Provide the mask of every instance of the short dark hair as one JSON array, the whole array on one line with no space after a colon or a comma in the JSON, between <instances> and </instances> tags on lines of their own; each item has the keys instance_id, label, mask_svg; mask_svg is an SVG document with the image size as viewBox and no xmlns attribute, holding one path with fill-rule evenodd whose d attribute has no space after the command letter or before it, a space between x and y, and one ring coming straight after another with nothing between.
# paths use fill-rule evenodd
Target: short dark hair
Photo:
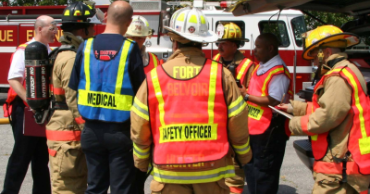
<instances>
[{"instance_id":1,"label":"short dark hair","mask_svg":"<svg viewBox=\"0 0 370 194\"><path fill-rule=\"evenodd\" d=\"M275 34L271 33L263 33L259 35L258 38L263 40L269 45L273 46L274 50L277 52L278 52L278 48L280 44L279 40L276 36Z\"/></svg>"},{"instance_id":2,"label":"short dark hair","mask_svg":"<svg viewBox=\"0 0 370 194\"><path fill-rule=\"evenodd\" d=\"M192 42L188 42L190 43L183 44L179 42L177 42L178 44L178 48L179 48L194 47L200 49L202 49L202 43Z\"/></svg>"}]
</instances>

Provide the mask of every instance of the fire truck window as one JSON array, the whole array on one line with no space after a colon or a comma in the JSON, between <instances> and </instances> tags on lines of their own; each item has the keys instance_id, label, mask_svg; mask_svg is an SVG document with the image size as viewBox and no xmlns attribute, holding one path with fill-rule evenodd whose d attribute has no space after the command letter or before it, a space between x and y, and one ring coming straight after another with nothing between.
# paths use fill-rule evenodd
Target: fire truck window
<instances>
[{"instance_id":1,"label":"fire truck window","mask_svg":"<svg viewBox=\"0 0 370 194\"><path fill-rule=\"evenodd\" d=\"M227 20L223 20L221 21L216 21L214 29L215 29L215 33L217 33L217 27L219 23L221 23L225 24L229 22L233 22L234 23L240 27L242 32L242 37L245 38L246 38L245 35L245 25L244 21L235 21ZM241 42L241 46L244 46L245 42Z\"/></svg>"},{"instance_id":2,"label":"fire truck window","mask_svg":"<svg viewBox=\"0 0 370 194\"><path fill-rule=\"evenodd\" d=\"M302 40L301 34L306 32L307 30L304 18L303 16L298 16L300 17L293 18L291 21L292 28L294 35L295 41L297 46L302 47L303 43L303 38Z\"/></svg>"},{"instance_id":3,"label":"fire truck window","mask_svg":"<svg viewBox=\"0 0 370 194\"><path fill-rule=\"evenodd\" d=\"M280 47L288 47L290 44L289 38L285 22L283 21L260 21L258 25L259 27L260 33L272 33L276 35L280 42Z\"/></svg>"}]
</instances>

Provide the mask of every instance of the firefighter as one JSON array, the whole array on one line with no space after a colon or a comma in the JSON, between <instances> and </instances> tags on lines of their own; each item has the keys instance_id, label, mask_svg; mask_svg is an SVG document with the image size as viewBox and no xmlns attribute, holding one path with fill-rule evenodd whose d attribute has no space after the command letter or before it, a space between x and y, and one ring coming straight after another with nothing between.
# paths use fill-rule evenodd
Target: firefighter
<instances>
[{"instance_id":1,"label":"firefighter","mask_svg":"<svg viewBox=\"0 0 370 194\"><path fill-rule=\"evenodd\" d=\"M140 16L133 16L132 22L131 23L125 36L128 38L133 40L138 43L139 49L141 50L141 54L143 62L144 70L145 74L149 72L152 69L160 65L160 63L156 55L152 53L146 51L146 47L147 46L143 45L147 37L151 37L153 33L153 31L150 27L148 22L144 17L139 15Z\"/></svg>"},{"instance_id":2,"label":"firefighter","mask_svg":"<svg viewBox=\"0 0 370 194\"><path fill-rule=\"evenodd\" d=\"M345 48L355 45L359 43L359 37L351 33L345 33L337 27L330 25L323 25L307 33L306 32L305 49L303 53L303 58L307 60L313 60L314 64L320 68L322 76L319 82L315 85L312 103L292 101L289 111L295 115L289 122L289 128L292 133L299 135L309 135L311 140L312 149L315 160L313 167L313 174L315 182L313 189L313 193L367 193L370 180L370 145L368 136L370 133L370 103L367 94L367 89L365 80L358 68L347 59L347 54L343 52ZM280 106L282 109L287 110L288 104Z\"/></svg>"},{"instance_id":3,"label":"firefighter","mask_svg":"<svg viewBox=\"0 0 370 194\"><path fill-rule=\"evenodd\" d=\"M143 173L134 167L132 148L132 142L130 138L130 110L136 92L145 78L140 51L135 42L123 36L126 32L130 24L133 13L132 7L126 1L115 1L109 6L108 10L106 27L103 33L88 39L82 44L77 52L75 63L71 75L69 87L77 92L77 98L78 110L85 122L84 128L81 137L81 146L86 158L88 173L88 184L86 193L106 193L110 186L111 193L128 194L144 193L144 188ZM137 179L134 180L135 175Z\"/></svg>"},{"instance_id":4,"label":"firefighter","mask_svg":"<svg viewBox=\"0 0 370 194\"><path fill-rule=\"evenodd\" d=\"M210 194L227 194L231 191L225 184L225 178L236 176L232 159L233 152L230 145L235 149L239 161L244 165L250 161L252 152L249 145L249 138L247 120L248 110L231 73L219 63L205 58L202 49L202 44L217 41L217 36L212 32L207 30L207 20L203 13L197 9L188 7L176 11L171 18L170 27L165 27L173 43L174 52L165 64L150 71L135 97L131 113L131 137L134 143L134 156L135 166L145 172L148 170L149 165L154 167L151 170L153 177L150 187L153 193Z\"/></svg>"},{"instance_id":5,"label":"firefighter","mask_svg":"<svg viewBox=\"0 0 370 194\"><path fill-rule=\"evenodd\" d=\"M289 72L284 62L280 57L278 53L279 42L276 36L270 33L266 33L258 36L255 43L255 57L260 63L256 67L252 74L248 89L242 85L241 92L247 102L249 110L248 121L248 126L250 130L251 138L251 147L253 151L253 158L251 162L244 167L248 188L251 194L268 194L277 193L279 184L279 175L284 156L286 144L288 137L285 131L285 118L280 115L273 114L268 105L273 106L277 105L286 98L293 95L290 89L291 79Z\"/></svg>"},{"instance_id":6,"label":"firefighter","mask_svg":"<svg viewBox=\"0 0 370 194\"><path fill-rule=\"evenodd\" d=\"M15 142L12 153L9 159L4 182L4 186L2 194L11 194L18 193L28 169L29 165L31 161L32 176L34 181L32 193L51 193L50 182L50 178L48 166L48 153L45 137L32 137L23 135L23 131L24 109L27 104L26 101L25 78L25 54L24 50L29 43L36 41L40 42L46 45L50 54L51 50L48 44L53 42L58 29L53 18L45 15L37 17L35 24L35 37L30 41L19 46L13 54L11 58L11 64L8 75L8 80L10 87L4 110L4 116L11 116L11 123Z\"/></svg>"},{"instance_id":7,"label":"firefighter","mask_svg":"<svg viewBox=\"0 0 370 194\"><path fill-rule=\"evenodd\" d=\"M249 40L242 37L242 32L239 26L231 22L226 23L219 23L217 26L218 43L218 47L219 53L214 56L213 60L217 61L223 64L224 67L228 68L236 80L237 84L243 84L247 89L251 76L251 74L255 66L253 62L247 58L238 50L245 42L249 42ZM230 188L230 193L242 193L244 186L244 177L245 177L243 169L234 161L235 166L235 170L236 176L231 178L226 178L226 183Z\"/></svg>"},{"instance_id":8,"label":"firefighter","mask_svg":"<svg viewBox=\"0 0 370 194\"><path fill-rule=\"evenodd\" d=\"M54 111L51 118L46 127L47 141L48 146L52 186L53 193L68 193L83 194L87 186L87 170L85 157L81 148L80 138L84 122L77 109L76 92L68 87L69 80L75 59L77 50L82 42L86 39L94 36L94 22L96 22L96 12L93 5L88 5L81 2L76 2L67 6L63 12L61 29L63 30L63 35L58 41L63 45L51 53L51 59L54 63L52 78L52 91L54 98L52 101L52 107Z\"/></svg>"}]
</instances>

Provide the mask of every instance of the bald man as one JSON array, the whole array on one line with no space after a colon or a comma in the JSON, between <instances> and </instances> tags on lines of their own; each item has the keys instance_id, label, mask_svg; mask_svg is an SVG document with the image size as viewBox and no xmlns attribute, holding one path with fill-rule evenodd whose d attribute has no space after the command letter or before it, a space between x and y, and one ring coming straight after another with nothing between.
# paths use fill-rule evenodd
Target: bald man
<instances>
[{"instance_id":1,"label":"bald man","mask_svg":"<svg viewBox=\"0 0 370 194\"><path fill-rule=\"evenodd\" d=\"M88 186L85 194L106 193L109 186L112 194L130 194L143 193L145 174L136 169L133 163L132 142L130 138L130 121L129 112L133 102L133 98L145 77L139 48L135 41L127 39L123 36L125 34L130 23L133 12L132 7L127 3L123 1L115 1L109 6L105 31L101 34L89 39L83 44L79 48L70 80L69 87L77 92L78 104L79 111L85 122L84 130L81 136L81 145L86 157L88 172Z\"/></svg>"},{"instance_id":2,"label":"bald man","mask_svg":"<svg viewBox=\"0 0 370 194\"><path fill-rule=\"evenodd\" d=\"M271 110L268 106L275 106L289 98L289 95L292 95L290 86L291 78L286 65L279 55L278 50L279 42L277 38L274 34L266 33L259 36L255 42L255 56L260 63L256 67L252 75L247 91L244 86L240 89L245 101L247 101L249 111L248 120L248 124L250 135L250 144L253 151L253 157L251 162L246 165L244 169L249 190L251 194L272 194L277 193L279 184L279 174L285 151L286 141L288 137L285 132L285 117L279 115L273 114Z\"/></svg>"},{"instance_id":3,"label":"bald man","mask_svg":"<svg viewBox=\"0 0 370 194\"><path fill-rule=\"evenodd\" d=\"M15 194L19 192L21 185L26 174L28 167L31 161L32 176L34 181L32 193L40 193L44 194L51 193L50 182L50 178L48 166L48 152L45 137L32 137L23 135L23 121L26 98L25 81L25 57L24 50L28 44L37 41L47 46L49 54L51 50L48 44L53 43L58 29L53 18L45 15L42 15L36 19L35 26L35 37L30 41L19 46L13 54L11 58L11 64L8 75L8 81L10 85L10 88L8 92L8 97L6 101L7 105L7 111L5 111L6 116L11 116L12 120L11 122L15 141L12 153L9 159L5 177L4 186L2 194Z\"/></svg>"}]
</instances>

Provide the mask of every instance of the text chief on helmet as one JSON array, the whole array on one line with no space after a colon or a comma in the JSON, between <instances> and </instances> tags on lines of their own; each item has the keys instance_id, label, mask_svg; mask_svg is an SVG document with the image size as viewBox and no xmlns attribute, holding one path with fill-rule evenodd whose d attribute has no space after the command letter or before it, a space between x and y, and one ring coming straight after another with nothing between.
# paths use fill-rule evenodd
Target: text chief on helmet
<instances>
[{"instance_id":1,"label":"text chief on helmet","mask_svg":"<svg viewBox=\"0 0 370 194\"><path fill-rule=\"evenodd\" d=\"M75 30L85 28L85 32L86 36L91 35L93 35L95 32L93 28L94 24L101 24L104 18L104 13L99 9L95 9L94 2L82 2L78 1L71 4L66 7L63 13L62 18L62 27L61 25L62 30L67 31Z\"/></svg>"}]
</instances>

